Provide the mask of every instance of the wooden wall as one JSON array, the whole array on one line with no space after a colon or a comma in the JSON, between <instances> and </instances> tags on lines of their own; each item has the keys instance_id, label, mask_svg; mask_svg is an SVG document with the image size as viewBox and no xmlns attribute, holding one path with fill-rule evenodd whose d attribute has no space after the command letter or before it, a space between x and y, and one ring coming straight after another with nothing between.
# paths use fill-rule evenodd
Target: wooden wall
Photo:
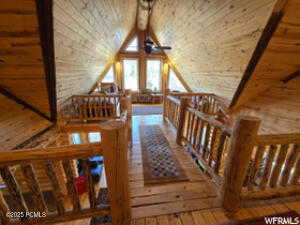
<instances>
[{"instance_id":1,"label":"wooden wall","mask_svg":"<svg viewBox=\"0 0 300 225\"><path fill-rule=\"evenodd\" d=\"M286 84L282 83L263 92L241 107L235 113L235 115L246 115L259 117L262 121L261 126L259 132L263 134L295 133L300 133L300 76L296 79L291 81Z\"/></svg>"},{"instance_id":2,"label":"wooden wall","mask_svg":"<svg viewBox=\"0 0 300 225\"><path fill-rule=\"evenodd\" d=\"M107 63L112 59L135 24L137 5L137 0L120 0L116 1L106 0L92 0L88 1L82 0L54 0L54 21L55 43L56 65L57 87L57 96L58 102L74 94L79 94L86 93L90 90Z\"/></svg>"},{"instance_id":3,"label":"wooden wall","mask_svg":"<svg viewBox=\"0 0 300 225\"><path fill-rule=\"evenodd\" d=\"M177 0L158 0L154 7L151 22L153 29L162 45L171 45L173 50L167 51L167 53L189 86L195 91L203 91L212 92L223 97L231 99L236 90L258 40L265 26L274 6L275 0L191 0L187 1Z\"/></svg>"},{"instance_id":4,"label":"wooden wall","mask_svg":"<svg viewBox=\"0 0 300 225\"><path fill-rule=\"evenodd\" d=\"M4 96L0 94L0 100L1 104L0 111L0 150L12 149L36 134L50 126L51 122L41 117L35 113L27 109L13 101Z\"/></svg>"},{"instance_id":5,"label":"wooden wall","mask_svg":"<svg viewBox=\"0 0 300 225\"><path fill-rule=\"evenodd\" d=\"M49 116L49 107L48 96L45 78L44 67L42 57L42 52L40 42L38 23L38 19L36 13L36 7L35 0L2 0L0 4L0 78L0 86L45 114Z\"/></svg>"}]
</instances>

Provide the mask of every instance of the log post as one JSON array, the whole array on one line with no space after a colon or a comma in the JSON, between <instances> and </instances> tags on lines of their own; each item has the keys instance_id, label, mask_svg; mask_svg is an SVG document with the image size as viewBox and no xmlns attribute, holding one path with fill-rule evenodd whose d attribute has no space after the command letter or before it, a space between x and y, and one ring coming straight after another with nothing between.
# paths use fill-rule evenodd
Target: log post
<instances>
[{"instance_id":1,"label":"log post","mask_svg":"<svg viewBox=\"0 0 300 225\"><path fill-rule=\"evenodd\" d=\"M167 107L166 103L168 94L170 93L170 89L165 89L163 99L163 119L165 119L167 115L167 108L165 107Z\"/></svg>"},{"instance_id":2,"label":"log post","mask_svg":"<svg viewBox=\"0 0 300 225\"><path fill-rule=\"evenodd\" d=\"M180 100L179 111L178 126L177 130L177 134L176 141L178 145L182 145L182 140L184 128L185 116L186 109L189 103L189 99L187 98L182 97Z\"/></svg>"},{"instance_id":3,"label":"log post","mask_svg":"<svg viewBox=\"0 0 300 225\"><path fill-rule=\"evenodd\" d=\"M104 148L103 151L105 168L107 180L111 211L112 221L112 225L127 225L131 223L131 213L129 193L128 165L127 153L128 153L127 141L125 135L125 130L126 126L124 122L120 121L110 121L102 124L103 131L101 130L103 137L103 144Z\"/></svg>"},{"instance_id":4,"label":"log post","mask_svg":"<svg viewBox=\"0 0 300 225\"><path fill-rule=\"evenodd\" d=\"M254 145L255 138L256 138L258 129L261 121L257 118L249 117L238 117L234 125L233 133L230 139L229 154L228 152L227 161L225 167L225 173L222 197L222 206L228 211L232 213L238 211L241 206L241 194L242 188L249 164Z\"/></svg>"}]
</instances>

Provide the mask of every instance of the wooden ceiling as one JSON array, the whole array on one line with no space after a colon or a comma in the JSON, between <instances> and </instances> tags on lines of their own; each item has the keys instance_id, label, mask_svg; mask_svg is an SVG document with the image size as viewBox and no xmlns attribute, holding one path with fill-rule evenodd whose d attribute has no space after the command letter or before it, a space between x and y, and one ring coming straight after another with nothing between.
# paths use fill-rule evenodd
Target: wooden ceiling
<instances>
[{"instance_id":1,"label":"wooden ceiling","mask_svg":"<svg viewBox=\"0 0 300 225\"><path fill-rule=\"evenodd\" d=\"M34 107L47 116L50 116L48 96L43 62L42 51L40 40L38 20L36 9L36 4L34 0L11 0L7 1L1 1L0 14L0 44L1 48L0 53L0 87L11 93L13 95Z\"/></svg>"},{"instance_id":2,"label":"wooden ceiling","mask_svg":"<svg viewBox=\"0 0 300 225\"><path fill-rule=\"evenodd\" d=\"M178 69L189 86L195 91L203 91L212 92L228 99L232 99L251 57L256 45L269 18L276 0L191 0L187 1L177 0L157 0L152 13L150 23L161 44L172 46L172 50L167 53Z\"/></svg>"},{"instance_id":3,"label":"wooden ceiling","mask_svg":"<svg viewBox=\"0 0 300 225\"><path fill-rule=\"evenodd\" d=\"M23 142L31 137L48 128L52 123L47 120L34 112L26 108L12 100L1 94L0 95L0 104L1 102L0 111L0 151L12 149L16 147Z\"/></svg>"},{"instance_id":4,"label":"wooden ceiling","mask_svg":"<svg viewBox=\"0 0 300 225\"><path fill-rule=\"evenodd\" d=\"M260 58L250 78L246 82L241 92L235 96L235 100L232 104L232 107L236 108L250 101L260 93L266 91L272 87L286 87L286 82L289 85L294 85L294 79L290 79L300 74L300 6L300 0L287 0L285 1L280 1L286 3L274 8L273 18L277 15L283 15L274 33L271 37L267 46ZM292 100L293 98L292 93L288 93ZM300 84L298 81L298 87L300 90Z\"/></svg>"},{"instance_id":5,"label":"wooden ceiling","mask_svg":"<svg viewBox=\"0 0 300 225\"><path fill-rule=\"evenodd\" d=\"M54 0L54 20L56 67L57 91L57 98L59 102L73 94L87 93L91 88L106 65L115 55L128 34L135 25L136 20L137 0L120 0L116 1L106 0L92 0L88 1L84 0Z\"/></svg>"}]
</instances>

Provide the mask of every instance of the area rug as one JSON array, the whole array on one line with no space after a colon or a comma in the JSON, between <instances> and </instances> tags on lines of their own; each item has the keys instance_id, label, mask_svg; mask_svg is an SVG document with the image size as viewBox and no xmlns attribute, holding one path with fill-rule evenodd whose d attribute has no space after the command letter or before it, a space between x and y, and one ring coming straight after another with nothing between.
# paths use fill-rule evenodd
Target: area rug
<instances>
[{"instance_id":1,"label":"area rug","mask_svg":"<svg viewBox=\"0 0 300 225\"><path fill-rule=\"evenodd\" d=\"M147 115L162 114L163 112L163 107L160 105L148 105L150 106L144 105L133 105L132 108L132 114L133 116L140 115Z\"/></svg>"},{"instance_id":2,"label":"area rug","mask_svg":"<svg viewBox=\"0 0 300 225\"><path fill-rule=\"evenodd\" d=\"M109 203L108 192L107 188L101 188L99 191L99 193L96 201L97 203L97 208L100 208L109 207ZM92 217L90 223L90 225L96 225L110 223L112 222L112 220L111 216L103 216L101 217Z\"/></svg>"},{"instance_id":3,"label":"area rug","mask_svg":"<svg viewBox=\"0 0 300 225\"><path fill-rule=\"evenodd\" d=\"M277 214L270 215L263 217L238 221L231 221L218 224L219 225L256 225L275 224L298 224L299 216L300 216L297 212L293 211L289 211L289 212Z\"/></svg>"},{"instance_id":4,"label":"area rug","mask_svg":"<svg viewBox=\"0 0 300 225\"><path fill-rule=\"evenodd\" d=\"M143 126L140 126L140 132L142 148L143 167L144 179L144 184L153 184L169 182L175 182L188 180L186 175L175 156L170 146L168 141L164 135L162 131L158 125L147 125Z\"/></svg>"}]
</instances>

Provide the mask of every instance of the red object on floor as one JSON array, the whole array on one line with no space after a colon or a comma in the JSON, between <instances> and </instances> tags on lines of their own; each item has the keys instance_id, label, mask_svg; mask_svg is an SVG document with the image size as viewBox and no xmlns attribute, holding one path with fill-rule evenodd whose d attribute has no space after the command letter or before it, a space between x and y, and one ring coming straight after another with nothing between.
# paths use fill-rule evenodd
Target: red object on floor
<instances>
[{"instance_id":1,"label":"red object on floor","mask_svg":"<svg viewBox=\"0 0 300 225\"><path fill-rule=\"evenodd\" d=\"M75 182L76 184L78 194L82 194L87 192L87 186L86 177L82 176L78 176L80 177L77 177Z\"/></svg>"}]
</instances>

